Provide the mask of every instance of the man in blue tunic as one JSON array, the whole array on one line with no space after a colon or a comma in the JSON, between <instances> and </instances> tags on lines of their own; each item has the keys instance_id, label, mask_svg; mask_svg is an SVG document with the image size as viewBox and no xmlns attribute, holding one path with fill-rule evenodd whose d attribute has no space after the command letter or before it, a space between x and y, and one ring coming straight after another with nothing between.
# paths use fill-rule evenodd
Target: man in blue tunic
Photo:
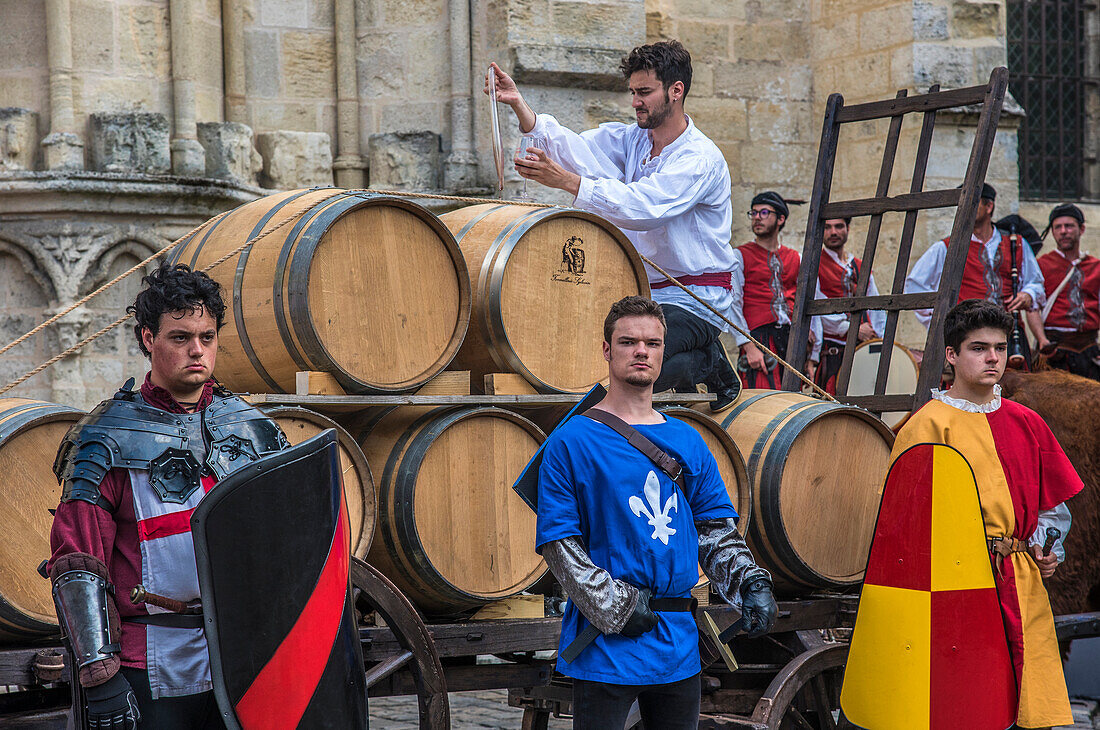
<instances>
[{"instance_id":1,"label":"man in blue tunic","mask_svg":"<svg viewBox=\"0 0 1100 730\"><path fill-rule=\"evenodd\" d=\"M574 417L550 435L539 472L537 548L570 598L563 619L560 648L564 651L589 624L601 633L571 661L559 655L557 670L574 679L574 729L622 728L632 703L637 698L645 726L670 730L697 727L700 689L697 628L690 610L662 608L690 596L701 565L719 594L732 605L740 606L749 636L761 635L773 627L777 612L769 572L757 566L736 528L737 517L713 458L699 434L686 423L663 416L652 407L653 387L661 368L666 322L659 304L642 297L628 297L614 304L605 321L603 350L611 375L607 395L596 407L630 425L680 464L684 478L682 486L610 426L589 417Z\"/></svg>"}]
</instances>

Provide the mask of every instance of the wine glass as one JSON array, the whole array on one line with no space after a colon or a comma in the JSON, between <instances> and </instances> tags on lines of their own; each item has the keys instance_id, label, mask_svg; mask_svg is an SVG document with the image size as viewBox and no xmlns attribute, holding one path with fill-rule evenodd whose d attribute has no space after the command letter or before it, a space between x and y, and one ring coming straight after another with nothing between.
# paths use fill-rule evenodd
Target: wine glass
<instances>
[{"instance_id":1,"label":"wine glass","mask_svg":"<svg viewBox=\"0 0 1100 730\"><path fill-rule=\"evenodd\" d=\"M540 137L532 135L523 135L517 148L514 158L516 160L527 158L534 159L534 156L527 152L528 148L534 148L546 150L546 145L544 140ZM527 191L527 178L523 177L523 190L517 195L517 199L526 201L533 200L532 196Z\"/></svg>"}]
</instances>

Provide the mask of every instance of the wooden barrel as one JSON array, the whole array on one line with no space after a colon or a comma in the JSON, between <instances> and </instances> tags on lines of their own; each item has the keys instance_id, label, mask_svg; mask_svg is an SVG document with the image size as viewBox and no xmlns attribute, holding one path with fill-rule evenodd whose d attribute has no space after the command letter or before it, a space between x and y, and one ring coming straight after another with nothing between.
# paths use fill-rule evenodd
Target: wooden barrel
<instances>
[{"instance_id":1,"label":"wooden barrel","mask_svg":"<svg viewBox=\"0 0 1100 730\"><path fill-rule=\"evenodd\" d=\"M271 406L263 408L264 412L278 423L293 446L330 428L337 429L341 470L352 535L351 547L353 555L361 559L365 557L373 540L376 520L376 495L371 471L357 442L345 429L328 417L304 408L289 406Z\"/></svg>"},{"instance_id":2,"label":"wooden barrel","mask_svg":"<svg viewBox=\"0 0 1100 730\"><path fill-rule=\"evenodd\" d=\"M887 472L894 435L884 423L868 411L785 391L746 390L721 423L743 454L747 454L747 470L752 487L753 505L748 540L758 562L772 572L778 589L789 595L817 590L841 590L859 583L863 577L880 499L879 490Z\"/></svg>"},{"instance_id":3,"label":"wooden barrel","mask_svg":"<svg viewBox=\"0 0 1100 730\"><path fill-rule=\"evenodd\" d=\"M456 368L472 370L475 386L479 388L485 373L511 372L520 374L540 392L583 392L608 377L601 351L603 321L612 303L628 295L650 295L646 271L631 243L617 227L597 216L580 210L485 204L468 207L441 215L441 220L454 232L470 269L473 288L473 324L455 361Z\"/></svg>"},{"instance_id":4,"label":"wooden barrel","mask_svg":"<svg viewBox=\"0 0 1100 730\"><path fill-rule=\"evenodd\" d=\"M0 507L0 521L3 537L0 541L0 641L25 639L56 634L58 630L50 583L38 574L37 566L51 555L49 536L53 518L49 510L56 508L62 491L52 470L54 457L65 434L84 414L77 409L52 403L16 398L0 398Z\"/></svg>"},{"instance_id":5,"label":"wooden barrel","mask_svg":"<svg viewBox=\"0 0 1100 730\"><path fill-rule=\"evenodd\" d=\"M530 421L514 413L491 407L456 408L394 408L367 424L360 440L368 462L378 477L378 528L367 561L383 572L423 611L437 614L454 613L518 593L530 587L548 570L535 549L535 515L510 487L543 441L546 435Z\"/></svg>"},{"instance_id":6,"label":"wooden barrel","mask_svg":"<svg viewBox=\"0 0 1100 730\"><path fill-rule=\"evenodd\" d=\"M470 310L469 278L464 260L450 231L428 210L400 198L326 188L278 193L247 204L202 227L171 253L169 261L202 268L299 213L303 214L208 272L227 291L227 326L220 332L217 376L228 388L243 392L294 392L297 371L329 371L349 393L385 393L412 390L449 365L465 336Z\"/></svg>"},{"instance_id":7,"label":"wooden barrel","mask_svg":"<svg viewBox=\"0 0 1100 730\"><path fill-rule=\"evenodd\" d=\"M731 437L714 418L693 409L680 406L669 406L660 410L665 416L679 419L691 425L700 435L716 461L719 473L724 483L732 504L739 515L738 528L742 535L746 534L751 521L752 511L752 495L744 461L740 452Z\"/></svg>"}]
</instances>

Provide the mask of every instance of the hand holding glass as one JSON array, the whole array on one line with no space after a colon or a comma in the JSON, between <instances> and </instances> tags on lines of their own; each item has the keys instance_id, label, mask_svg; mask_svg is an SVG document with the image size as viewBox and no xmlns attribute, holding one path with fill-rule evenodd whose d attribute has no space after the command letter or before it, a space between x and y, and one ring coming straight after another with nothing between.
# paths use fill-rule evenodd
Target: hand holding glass
<instances>
[{"instance_id":1,"label":"hand holding glass","mask_svg":"<svg viewBox=\"0 0 1100 730\"><path fill-rule=\"evenodd\" d=\"M541 138L529 135L525 135L521 139L513 159L517 160L526 159L533 160L537 159L534 154L528 152L528 148L535 148L545 150L545 143ZM523 191L516 196L521 200L531 200L532 198L527 191L527 178L524 177Z\"/></svg>"}]
</instances>

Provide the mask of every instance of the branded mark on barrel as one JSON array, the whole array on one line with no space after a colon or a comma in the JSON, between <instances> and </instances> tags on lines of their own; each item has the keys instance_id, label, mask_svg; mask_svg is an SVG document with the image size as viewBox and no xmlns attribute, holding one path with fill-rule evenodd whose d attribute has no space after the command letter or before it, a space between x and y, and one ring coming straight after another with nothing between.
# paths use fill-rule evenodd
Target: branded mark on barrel
<instances>
[{"instance_id":1,"label":"branded mark on barrel","mask_svg":"<svg viewBox=\"0 0 1100 730\"><path fill-rule=\"evenodd\" d=\"M585 277L586 254L583 248L583 239L577 236L572 236L563 243L561 261L557 271L553 273L551 279L555 281L570 283L577 285L591 285L591 280Z\"/></svg>"}]
</instances>

